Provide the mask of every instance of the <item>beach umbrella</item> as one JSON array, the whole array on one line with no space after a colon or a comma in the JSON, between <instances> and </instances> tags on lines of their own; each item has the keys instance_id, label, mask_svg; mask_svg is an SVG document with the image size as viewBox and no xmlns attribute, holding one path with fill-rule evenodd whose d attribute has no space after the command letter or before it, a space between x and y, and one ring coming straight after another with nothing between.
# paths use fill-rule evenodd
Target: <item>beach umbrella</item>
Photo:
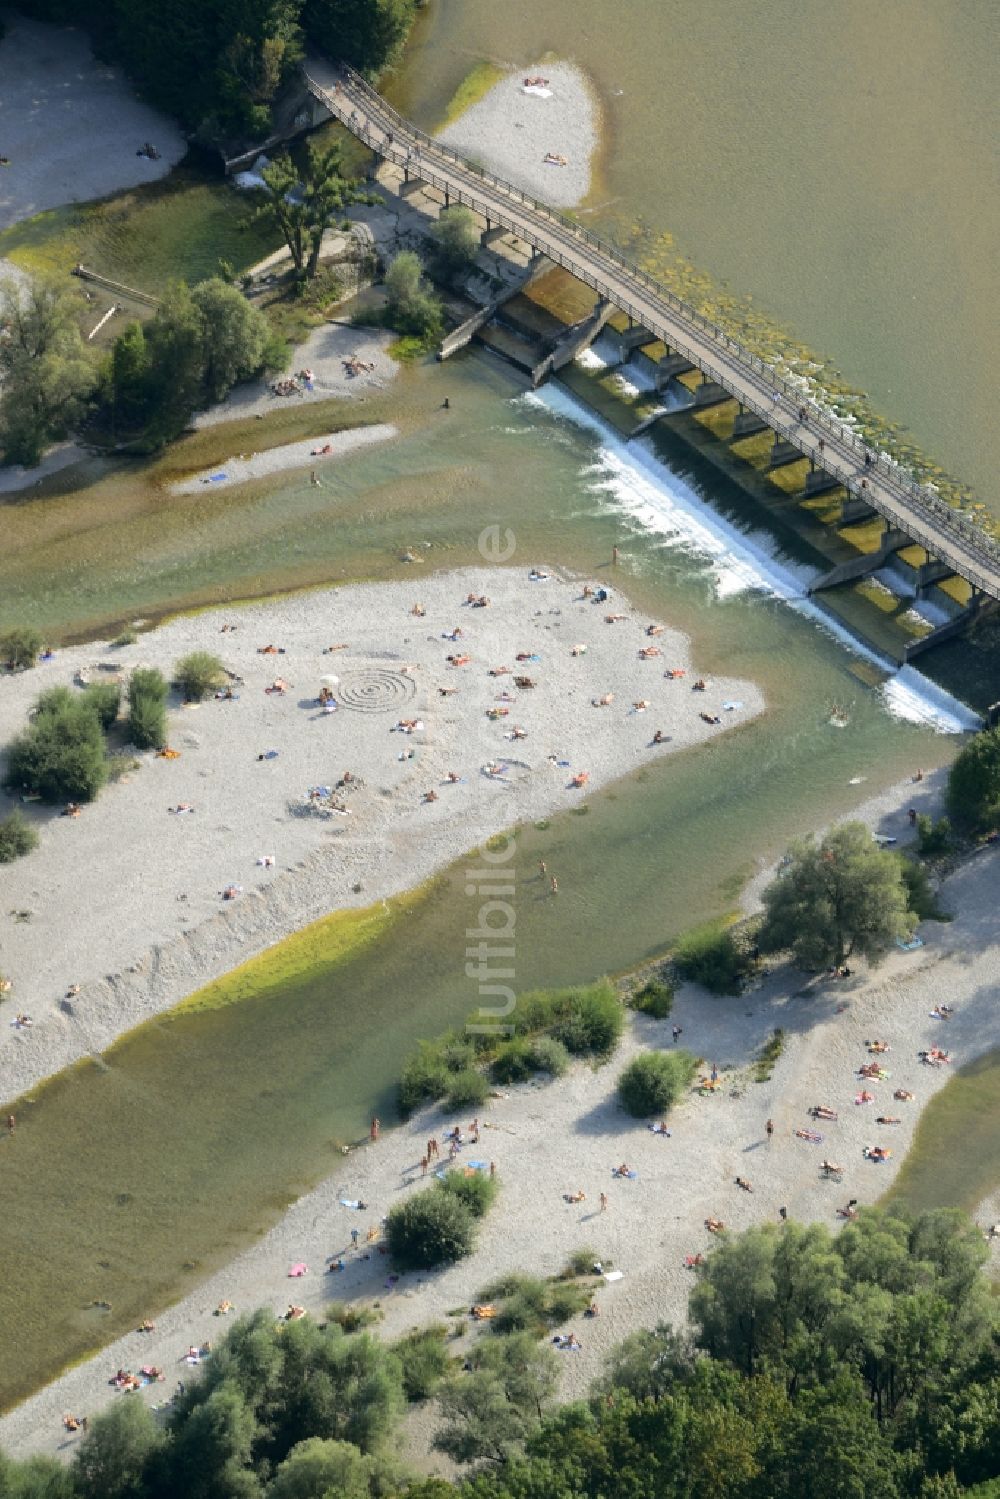
<instances>
[{"instance_id":1,"label":"beach umbrella","mask_svg":"<svg viewBox=\"0 0 1000 1499\"><path fill-rule=\"evenodd\" d=\"M321 684L326 685L331 687L338 686L340 682L340 678L334 674L328 674L321 677Z\"/></svg>"}]
</instances>

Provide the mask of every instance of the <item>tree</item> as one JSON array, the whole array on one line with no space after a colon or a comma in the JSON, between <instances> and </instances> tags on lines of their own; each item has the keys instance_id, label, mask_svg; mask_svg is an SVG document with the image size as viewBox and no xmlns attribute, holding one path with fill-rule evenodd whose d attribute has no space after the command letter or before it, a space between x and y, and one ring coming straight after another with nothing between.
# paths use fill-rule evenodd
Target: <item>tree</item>
<instances>
[{"instance_id":1,"label":"tree","mask_svg":"<svg viewBox=\"0 0 1000 1499\"><path fill-rule=\"evenodd\" d=\"M145 337L149 355L150 374L147 384L147 434L152 447L161 446L179 435L202 400L206 362L203 317L187 285L179 280L168 288L154 316L146 326Z\"/></svg>"},{"instance_id":2,"label":"tree","mask_svg":"<svg viewBox=\"0 0 1000 1499\"><path fill-rule=\"evenodd\" d=\"M619 1100L628 1113L637 1118L664 1114L691 1080L696 1066L694 1057L686 1051L672 1050L668 1052L650 1052L639 1055L625 1068L618 1081Z\"/></svg>"},{"instance_id":3,"label":"tree","mask_svg":"<svg viewBox=\"0 0 1000 1499\"><path fill-rule=\"evenodd\" d=\"M402 251L395 257L385 277L385 287L387 295L387 321L397 332L429 342L439 335L442 324L442 308L423 276L420 258L413 251Z\"/></svg>"},{"instance_id":4,"label":"tree","mask_svg":"<svg viewBox=\"0 0 1000 1499\"><path fill-rule=\"evenodd\" d=\"M30 727L12 742L8 750L7 780L10 785L36 791L47 801L56 803L68 801L87 802L95 797L105 782L107 775L104 737L95 710L81 697L74 697L65 689L57 689L39 698Z\"/></svg>"},{"instance_id":5,"label":"tree","mask_svg":"<svg viewBox=\"0 0 1000 1499\"><path fill-rule=\"evenodd\" d=\"M554 1393L557 1369L555 1356L550 1346L537 1344L531 1333L523 1332L478 1343L470 1353L471 1372L455 1377L444 1385L438 1398L445 1423L434 1436L434 1446L459 1462L488 1461L505 1464L542 1419L543 1405Z\"/></svg>"},{"instance_id":6,"label":"tree","mask_svg":"<svg viewBox=\"0 0 1000 1499\"><path fill-rule=\"evenodd\" d=\"M164 1450L165 1492L185 1495L185 1499L258 1499L262 1488L250 1465L253 1443L258 1431L257 1423L242 1394L232 1384L224 1383L191 1409L174 1432L172 1441Z\"/></svg>"},{"instance_id":7,"label":"tree","mask_svg":"<svg viewBox=\"0 0 1000 1499\"><path fill-rule=\"evenodd\" d=\"M442 273L448 276L454 276L465 270L474 262L480 247L480 236L478 224L472 212L463 205L454 205L444 210L431 230L435 249L435 257Z\"/></svg>"},{"instance_id":8,"label":"tree","mask_svg":"<svg viewBox=\"0 0 1000 1499\"><path fill-rule=\"evenodd\" d=\"M201 701L208 693L217 689L227 681L226 672L221 660L213 654L205 651L195 651L182 658L175 664L173 674L175 682L182 692L186 701Z\"/></svg>"},{"instance_id":9,"label":"tree","mask_svg":"<svg viewBox=\"0 0 1000 1499\"><path fill-rule=\"evenodd\" d=\"M74 1499L74 1487L70 1470L56 1458L37 1456L21 1462L10 1461L0 1454L0 1499Z\"/></svg>"},{"instance_id":10,"label":"tree","mask_svg":"<svg viewBox=\"0 0 1000 1499\"><path fill-rule=\"evenodd\" d=\"M216 76L219 94L218 112L223 122L242 128L258 138L266 135L270 125L272 104L279 90L301 58L303 50L298 20L302 0L222 0L217 9L217 29L223 44Z\"/></svg>"},{"instance_id":11,"label":"tree","mask_svg":"<svg viewBox=\"0 0 1000 1499\"><path fill-rule=\"evenodd\" d=\"M203 356L202 395L210 401L220 401L236 383L250 377L262 367L271 333L264 314L250 303L239 289L218 278L213 278L197 285L191 292L192 302L202 315Z\"/></svg>"},{"instance_id":12,"label":"tree","mask_svg":"<svg viewBox=\"0 0 1000 1499\"><path fill-rule=\"evenodd\" d=\"M75 1487L80 1499L145 1499L145 1477L151 1457L162 1446L163 1437L152 1414L141 1400L128 1399L115 1402L103 1413L93 1418L88 1431L76 1452L74 1467Z\"/></svg>"},{"instance_id":13,"label":"tree","mask_svg":"<svg viewBox=\"0 0 1000 1499\"><path fill-rule=\"evenodd\" d=\"M3 386L3 398L0 402L0 441L6 463L37 464L47 446L73 429L82 416L96 381L96 365L86 354L78 326L78 305L75 296L54 280L41 277L25 283L9 281L0 282L0 323L5 335L0 341L0 382Z\"/></svg>"},{"instance_id":14,"label":"tree","mask_svg":"<svg viewBox=\"0 0 1000 1499\"><path fill-rule=\"evenodd\" d=\"M15 809L0 821L0 864L12 862L34 850L38 844L38 835L34 828L27 822L20 811Z\"/></svg>"},{"instance_id":15,"label":"tree","mask_svg":"<svg viewBox=\"0 0 1000 1499\"><path fill-rule=\"evenodd\" d=\"M121 698L121 688L118 682L105 682L97 681L87 685L83 693L83 700L95 713L102 728L106 733L115 723L119 713Z\"/></svg>"},{"instance_id":16,"label":"tree","mask_svg":"<svg viewBox=\"0 0 1000 1499\"><path fill-rule=\"evenodd\" d=\"M1000 726L978 733L963 749L950 769L946 798L949 811L955 821L977 832L1000 828Z\"/></svg>"},{"instance_id":17,"label":"tree","mask_svg":"<svg viewBox=\"0 0 1000 1499\"><path fill-rule=\"evenodd\" d=\"M451 1193L434 1187L416 1194L407 1201L392 1208L388 1216L387 1239L394 1263L404 1269L429 1268L461 1259L472 1251L474 1241L473 1220L467 1206Z\"/></svg>"},{"instance_id":18,"label":"tree","mask_svg":"<svg viewBox=\"0 0 1000 1499\"><path fill-rule=\"evenodd\" d=\"M344 175L343 151L339 141L322 148L311 141L306 146L305 165L301 175L287 153L281 153L261 172L267 197L257 214L275 224L282 234L291 255L296 276L304 279L315 276L326 231L352 203L377 201L365 190L363 179Z\"/></svg>"},{"instance_id":19,"label":"tree","mask_svg":"<svg viewBox=\"0 0 1000 1499\"><path fill-rule=\"evenodd\" d=\"M11 671L25 670L34 666L43 644L42 636L38 631L30 627L20 627L8 631L0 637L0 658Z\"/></svg>"},{"instance_id":20,"label":"tree","mask_svg":"<svg viewBox=\"0 0 1000 1499\"><path fill-rule=\"evenodd\" d=\"M376 74L398 58L414 18L417 0L306 0L302 23L319 48L370 75Z\"/></svg>"},{"instance_id":21,"label":"tree","mask_svg":"<svg viewBox=\"0 0 1000 1499\"><path fill-rule=\"evenodd\" d=\"M762 950L772 952L790 949L800 966L813 970L842 963L856 953L875 962L893 941L911 934L917 919L908 907L907 891L897 856L875 844L869 829L858 821L835 828L817 844L810 836L791 846L786 867L762 894L766 916L758 938Z\"/></svg>"},{"instance_id":22,"label":"tree","mask_svg":"<svg viewBox=\"0 0 1000 1499\"><path fill-rule=\"evenodd\" d=\"M106 377L105 401L110 407L112 439L116 439L119 428L130 429L145 424L154 389L151 373L151 360L142 323L130 322L114 342Z\"/></svg>"},{"instance_id":23,"label":"tree","mask_svg":"<svg viewBox=\"0 0 1000 1499\"><path fill-rule=\"evenodd\" d=\"M405 1477L391 1460L363 1454L351 1443L314 1437L299 1443L279 1467L267 1491L267 1499L332 1499L372 1499L373 1495L397 1493Z\"/></svg>"}]
</instances>

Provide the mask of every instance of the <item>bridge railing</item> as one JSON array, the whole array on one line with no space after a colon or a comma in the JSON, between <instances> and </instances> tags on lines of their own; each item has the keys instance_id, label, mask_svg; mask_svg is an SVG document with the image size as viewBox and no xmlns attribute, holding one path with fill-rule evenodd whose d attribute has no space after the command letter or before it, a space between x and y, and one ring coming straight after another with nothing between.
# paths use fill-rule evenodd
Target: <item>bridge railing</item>
<instances>
[{"instance_id":1,"label":"bridge railing","mask_svg":"<svg viewBox=\"0 0 1000 1499\"><path fill-rule=\"evenodd\" d=\"M341 65L351 89L338 95L304 74L308 88L361 139L383 157L519 237L525 237L524 225L506 215L495 201L479 197L434 173L435 156L544 219L555 241L547 239L543 252L647 329L656 338L680 352L770 426L778 428L776 405L783 399L795 406L808 405L810 427L870 462L865 472L882 480L882 495L861 490L861 475L829 448L811 453L855 495L865 497L925 549L937 556L943 539L917 521L912 508L936 521L942 531L993 570L992 576L976 566L971 557L960 569L968 581L995 594L1000 561L1000 545L976 524L917 481L890 456L865 441L855 430L823 409L763 359L627 258L620 248L424 132L400 114L352 68ZM640 299L644 294L676 314L683 324L695 326L740 367L735 372L706 360L704 350L685 342L684 336L623 295L623 285ZM578 257L585 246L620 273L614 286ZM755 401L741 385L734 390L734 377L749 370L759 377L761 401ZM377 133L351 106L358 99L379 126Z\"/></svg>"}]
</instances>

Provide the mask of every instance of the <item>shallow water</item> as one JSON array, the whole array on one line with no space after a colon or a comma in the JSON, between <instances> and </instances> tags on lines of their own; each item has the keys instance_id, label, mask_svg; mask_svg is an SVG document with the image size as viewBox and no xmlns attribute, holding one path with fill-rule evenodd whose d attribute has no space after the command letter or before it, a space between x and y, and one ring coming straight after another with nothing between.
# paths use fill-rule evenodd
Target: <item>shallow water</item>
<instances>
[{"instance_id":1,"label":"shallow water","mask_svg":"<svg viewBox=\"0 0 1000 1499\"><path fill-rule=\"evenodd\" d=\"M331 468L329 490L315 491L298 478L147 512L138 493L129 549L112 502L80 540L91 563L68 579L44 549L36 556L39 610L63 628L99 615L119 594L146 611L225 585L234 597L281 578L411 575L417 595L419 568L400 566L400 549L411 546L433 566L475 561L480 527L493 522L516 533L515 566L563 562L614 587L619 580L644 607L692 633L697 667L753 678L766 689L768 714L706 746L645 771L517 840L516 986L572 982L623 969L662 949L682 928L735 905L744 880L791 835L842 812L919 765L929 768L951 755L954 741L889 712L884 694L864 682L866 665L820 624L775 595L792 592L801 559L783 558L740 510L740 497L711 468L677 449L672 472L617 455L611 436L557 389L533 399L498 361L473 353L452 366L422 370L398 396L404 437ZM223 1010L162 1018L18 1104L18 1135L0 1149L6 1211L0 1220L0 1262L15 1269L0 1285L0 1398L7 1404L83 1352L178 1295L272 1221L282 1205L336 1166L336 1142L362 1135L372 1108L388 1119L400 1062L414 1041L466 1016L478 993L465 972L466 930L476 924L477 901L467 896L464 859L381 940L329 974ZM560 880L558 899L536 875L542 857ZM696 503L709 493L727 513L725 528ZM59 526L72 535L73 500L66 499ZM847 711L847 728L830 726L834 703ZM920 692L906 711L937 713ZM608 564L613 543L622 549L617 573ZM110 1315L90 1309L96 1299L113 1303Z\"/></svg>"},{"instance_id":2,"label":"shallow water","mask_svg":"<svg viewBox=\"0 0 1000 1499\"><path fill-rule=\"evenodd\" d=\"M606 0L508 0L501 6L441 0L428 10L393 92L422 125L433 127L460 81L479 59L526 67L548 52L580 63L597 82L608 140L601 184L584 222L628 237L640 225L649 246L666 230L697 269L787 325L794 339L833 359L848 380L868 392L876 409L912 430L913 439L1000 513L1000 438L995 420L992 373L998 310L994 247L1000 237L1000 197L996 194L1000 52L990 44L996 13L986 0L944 7L932 0L847 0L835 8L816 0L763 0L743 6L668 0L633 0L612 22Z\"/></svg>"}]
</instances>

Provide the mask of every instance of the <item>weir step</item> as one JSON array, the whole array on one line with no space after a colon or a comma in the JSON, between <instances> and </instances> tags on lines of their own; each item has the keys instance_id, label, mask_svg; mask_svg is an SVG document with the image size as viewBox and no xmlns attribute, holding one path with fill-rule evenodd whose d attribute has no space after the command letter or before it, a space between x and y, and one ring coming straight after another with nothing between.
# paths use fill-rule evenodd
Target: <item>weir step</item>
<instances>
[{"instance_id":1,"label":"weir step","mask_svg":"<svg viewBox=\"0 0 1000 1499\"><path fill-rule=\"evenodd\" d=\"M892 553L912 544L912 539L899 530L890 530L885 533L879 546L870 552L866 552L835 566L809 585L807 593L812 594L865 576L881 567Z\"/></svg>"},{"instance_id":2,"label":"weir step","mask_svg":"<svg viewBox=\"0 0 1000 1499\"><path fill-rule=\"evenodd\" d=\"M644 433L663 417L668 414L668 407L659 407L637 424L627 436L626 440L631 441Z\"/></svg>"}]
</instances>

